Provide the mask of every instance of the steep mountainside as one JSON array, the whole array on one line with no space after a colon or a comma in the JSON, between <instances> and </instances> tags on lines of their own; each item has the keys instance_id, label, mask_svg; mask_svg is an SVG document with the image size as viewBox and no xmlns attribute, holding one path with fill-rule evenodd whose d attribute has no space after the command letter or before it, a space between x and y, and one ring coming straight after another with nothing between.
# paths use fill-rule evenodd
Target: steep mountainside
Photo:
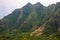
<instances>
[{"instance_id":1,"label":"steep mountainside","mask_svg":"<svg viewBox=\"0 0 60 40\"><path fill-rule=\"evenodd\" d=\"M58 2L55 6L55 12L54 10L52 14L51 12L50 18L48 15L48 18L46 18L45 22L37 29L35 31L31 32L30 36L36 35L37 36L41 35L42 34L50 34L58 32L60 32L60 5L59 7L60 3Z\"/></svg>"},{"instance_id":2,"label":"steep mountainside","mask_svg":"<svg viewBox=\"0 0 60 40\"><path fill-rule=\"evenodd\" d=\"M42 4L38 2L39 3L34 4L34 5L30 3L29 3L23 7L19 9L15 9L12 13L7 16L6 16L2 19L0 21L0 32L2 33L7 32L8 29L9 31L10 32L31 32L31 35L36 35L40 36L38 35L45 33L43 34L48 33L46 34L50 33L54 33L60 31L60 2L59 2L55 4L50 5L47 7L43 6Z\"/></svg>"}]
</instances>

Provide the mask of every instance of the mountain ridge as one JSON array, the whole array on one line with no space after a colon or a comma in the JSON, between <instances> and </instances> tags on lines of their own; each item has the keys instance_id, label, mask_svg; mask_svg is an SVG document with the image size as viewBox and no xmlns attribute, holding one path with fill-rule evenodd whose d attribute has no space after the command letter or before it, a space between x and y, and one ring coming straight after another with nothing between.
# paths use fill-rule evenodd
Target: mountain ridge
<instances>
[{"instance_id":1,"label":"mountain ridge","mask_svg":"<svg viewBox=\"0 0 60 40\"><path fill-rule=\"evenodd\" d=\"M29 3L21 8L19 9L16 9L12 13L7 16L6 16L2 20L0 20L0 26L3 29L1 31L4 33L8 29L9 30L9 32L15 32L14 30L16 30L19 31L20 30L20 32L24 32L25 33L25 32L31 32L35 30L38 30L40 26L44 24L44 22L48 21L50 18L53 17L56 12L60 8L60 2L57 3L56 4L53 4L47 7L43 6L41 3L38 2L38 3L34 4ZM47 31L47 33L51 31L49 29L51 28L49 26L53 26L51 27L52 30L54 28L54 25L57 25L58 26L57 24L55 24L55 21L58 21L60 19L56 20L57 18L53 18L54 20L52 20L52 22L48 22L48 24L46 24L47 27L46 27L46 30L49 30L49 31ZM57 30L54 29L53 31L55 31L56 32ZM57 22L59 25L60 23ZM42 28L42 29L45 29L45 28ZM51 32L51 33L54 33L54 32ZM52 24L52 23L54 23ZM48 25L50 25L48 26ZM8 28L6 29L6 28ZM57 13L58 14L58 13ZM58 16L58 15L57 15ZM60 15L59 15L60 16ZM53 27L53 28L52 27ZM49 28L49 29L48 28ZM6 30L5 30L6 29ZM43 30L44 31L44 30ZM36 33L37 33L37 32Z\"/></svg>"}]
</instances>

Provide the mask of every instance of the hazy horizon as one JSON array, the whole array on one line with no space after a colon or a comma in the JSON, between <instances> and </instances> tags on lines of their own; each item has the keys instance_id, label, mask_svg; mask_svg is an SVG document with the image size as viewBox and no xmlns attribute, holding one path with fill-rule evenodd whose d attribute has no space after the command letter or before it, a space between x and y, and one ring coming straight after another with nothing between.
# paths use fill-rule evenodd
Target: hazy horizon
<instances>
[{"instance_id":1,"label":"hazy horizon","mask_svg":"<svg viewBox=\"0 0 60 40\"><path fill-rule=\"evenodd\" d=\"M57 3L55 2L60 2L60 0L0 0L0 19L9 14L14 10L18 8L20 8L27 4L29 2L33 4L38 3L36 2L40 2L42 5L47 6L53 4Z\"/></svg>"}]
</instances>

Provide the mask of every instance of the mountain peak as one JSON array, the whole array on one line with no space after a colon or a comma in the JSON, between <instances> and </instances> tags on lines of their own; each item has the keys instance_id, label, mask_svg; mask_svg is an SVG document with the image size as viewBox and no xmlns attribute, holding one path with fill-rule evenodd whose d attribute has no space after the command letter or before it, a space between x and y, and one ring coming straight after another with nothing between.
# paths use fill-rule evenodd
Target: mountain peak
<instances>
[{"instance_id":1,"label":"mountain peak","mask_svg":"<svg viewBox=\"0 0 60 40\"><path fill-rule=\"evenodd\" d=\"M57 8L60 8L60 2L57 2L56 5Z\"/></svg>"},{"instance_id":2,"label":"mountain peak","mask_svg":"<svg viewBox=\"0 0 60 40\"><path fill-rule=\"evenodd\" d=\"M23 8L32 7L32 5L29 1L24 7L23 5Z\"/></svg>"},{"instance_id":3,"label":"mountain peak","mask_svg":"<svg viewBox=\"0 0 60 40\"><path fill-rule=\"evenodd\" d=\"M38 2L34 5L43 5L39 2Z\"/></svg>"},{"instance_id":4,"label":"mountain peak","mask_svg":"<svg viewBox=\"0 0 60 40\"><path fill-rule=\"evenodd\" d=\"M31 3L30 2L26 3L31 5Z\"/></svg>"},{"instance_id":5,"label":"mountain peak","mask_svg":"<svg viewBox=\"0 0 60 40\"><path fill-rule=\"evenodd\" d=\"M32 5L29 1L27 4L28 5Z\"/></svg>"},{"instance_id":6,"label":"mountain peak","mask_svg":"<svg viewBox=\"0 0 60 40\"><path fill-rule=\"evenodd\" d=\"M32 5L29 1L24 7L24 8L27 7L31 7Z\"/></svg>"},{"instance_id":7,"label":"mountain peak","mask_svg":"<svg viewBox=\"0 0 60 40\"><path fill-rule=\"evenodd\" d=\"M39 2L38 2L34 5L37 6L44 6Z\"/></svg>"}]
</instances>

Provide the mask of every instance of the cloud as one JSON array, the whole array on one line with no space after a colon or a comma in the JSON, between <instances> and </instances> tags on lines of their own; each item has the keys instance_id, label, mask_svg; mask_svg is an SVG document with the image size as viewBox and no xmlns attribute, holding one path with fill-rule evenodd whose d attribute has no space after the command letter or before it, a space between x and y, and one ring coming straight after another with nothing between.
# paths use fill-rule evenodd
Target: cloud
<instances>
[{"instance_id":1,"label":"cloud","mask_svg":"<svg viewBox=\"0 0 60 40\"><path fill-rule=\"evenodd\" d=\"M18 2L14 0L0 0L0 19L9 14L15 9L18 8L17 5Z\"/></svg>"}]
</instances>

